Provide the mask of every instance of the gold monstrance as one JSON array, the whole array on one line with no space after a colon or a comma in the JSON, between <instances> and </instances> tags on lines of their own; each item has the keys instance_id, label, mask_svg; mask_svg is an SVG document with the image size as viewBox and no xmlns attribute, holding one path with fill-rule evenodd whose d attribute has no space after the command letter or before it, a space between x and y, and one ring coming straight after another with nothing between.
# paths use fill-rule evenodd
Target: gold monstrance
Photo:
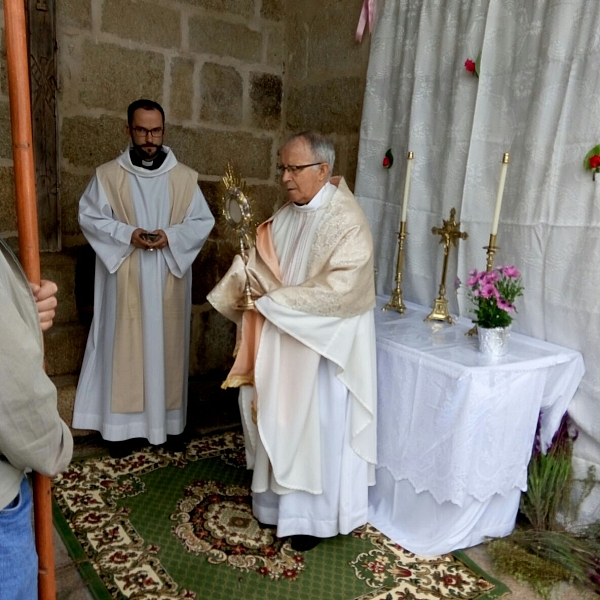
<instances>
[{"instance_id":1,"label":"gold monstrance","mask_svg":"<svg viewBox=\"0 0 600 600\"><path fill-rule=\"evenodd\" d=\"M442 277L438 295L434 302L434 307L432 311L424 320L428 321L434 320L445 321L453 325L454 322L448 311L448 302L445 297L446 289L445 283L447 271L448 260L450 249L452 245L457 246L458 239L467 239L468 235L466 232L460 232L460 223L455 220L456 209L452 208L450 212L450 216L449 220L443 220L443 228L433 227L432 234L441 236L440 243L444 245L444 256Z\"/></svg>"},{"instance_id":2,"label":"gold monstrance","mask_svg":"<svg viewBox=\"0 0 600 600\"><path fill-rule=\"evenodd\" d=\"M234 174L232 166L228 164L226 172L222 180L224 190L221 197L222 207L222 213L236 238L244 265L246 280L242 302L235 307L240 310L250 310L254 308L254 301L251 291L246 267L250 250L254 245L254 225L252 219L252 212L244 180Z\"/></svg>"}]
</instances>

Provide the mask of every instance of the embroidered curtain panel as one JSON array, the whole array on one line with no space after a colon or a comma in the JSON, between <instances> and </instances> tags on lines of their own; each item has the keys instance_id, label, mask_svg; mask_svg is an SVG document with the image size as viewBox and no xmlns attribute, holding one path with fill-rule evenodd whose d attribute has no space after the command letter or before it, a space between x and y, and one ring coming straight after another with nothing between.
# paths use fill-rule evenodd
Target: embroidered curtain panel
<instances>
[{"instance_id":1,"label":"embroidered curtain panel","mask_svg":"<svg viewBox=\"0 0 600 600\"><path fill-rule=\"evenodd\" d=\"M526 296L517 302L519 312L513 326L516 331L582 351L588 370L569 410L580 433L575 449L576 476L585 477L588 466L596 465L600 474L600 294L600 186L582 166L585 154L600 141L600 3L586 0L478 0L386 0L372 39L361 130L356 194L372 226L375 241L378 294L389 295L394 285L398 233L406 165L405 155L410 149L415 154L409 203L403 279L404 299L431 307L437 294L442 270L442 248L430 228L441 225L453 206L469 238L451 252L446 291L452 311L467 315L469 306L463 293L454 294L453 282L456 274L464 281L470 268L485 269L485 247L488 243L503 153L511 153L500 220L496 264L515 264L522 270ZM580 521L600 519L600 489L583 503ZM465 59L475 60L481 51L480 78L465 70ZM381 166L387 149L392 148L396 160L389 170Z\"/></svg>"}]
</instances>

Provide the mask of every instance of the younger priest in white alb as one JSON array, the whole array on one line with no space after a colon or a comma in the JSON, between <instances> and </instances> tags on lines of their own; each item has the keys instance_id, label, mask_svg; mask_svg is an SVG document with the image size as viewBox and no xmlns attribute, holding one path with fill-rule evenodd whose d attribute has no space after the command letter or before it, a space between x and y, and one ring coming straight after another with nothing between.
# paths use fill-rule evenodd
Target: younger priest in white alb
<instances>
[{"instance_id":1,"label":"younger priest in white alb","mask_svg":"<svg viewBox=\"0 0 600 600\"><path fill-rule=\"evenodd\" d=\"M149 100L137 100L128 108L128 129L132 145L118 158L99 167L80 200L79 221L84 234L96 253L94 313L77 390L73 421L74 428L98 430L106 441L118 442L144 437L152 444L163 444L169 435L176 436L183 432L186 421L189 333L191 306L191 266L214 225L214 219L198 186L197 173L177 161L171 149L163 145L164 113L159 104ZM124 455L131 448L112 444L114 455Z\"/></svg>"},{"instance_id":2,"label":"younger priest in white alb","mask_svg":"<svg viewBox=\"0 0 600 600\"><path fill-rule=\"evenodd\" d=\"M374 309L375 303L372 237L367 221L343 178L330 179L335 156L332 143L315 132L304 132L291 137L280 150L278 171L290 202L257 229L257 245L250 253L247 270L256 302L256 311L237 311L245 281L244 266L240 256L208 297L217 310L238 324L238 348L235 362L224 386L240 387L240 406L245 436L248 467L254 470L252 484L254 516L262 523L276 525L278 537L292 536L292 548L301 551L314 547L321 539L347 533L367 522L369 485L373 485L376 456L376 383Z\"/></svg>"}]
</instances>

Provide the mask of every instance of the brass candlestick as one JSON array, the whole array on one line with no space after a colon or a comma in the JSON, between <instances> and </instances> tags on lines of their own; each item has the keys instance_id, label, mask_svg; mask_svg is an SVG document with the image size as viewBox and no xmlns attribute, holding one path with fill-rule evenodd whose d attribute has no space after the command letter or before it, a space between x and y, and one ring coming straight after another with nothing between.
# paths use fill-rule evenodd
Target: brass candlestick
<instances>
[{"instance_id":1,"label":"brass candlestick","mask_svg":"<svg viewBox=\"0 0 600 600\"><path fill-rule=\"evenodd\" d=\"M494 262L494 256L496 251L500 249L496 244L497 236L496 234L490 234L490 238L488 246L482 248L486 249L486 272L490 272L493 268Z\"/></svg>"},{"instance_id":2,"label":"brass candlestick","mask_svg":"<svg viewBox=\"0 0 600 600\"><path fill-rule=\"evenodd\" d=\"M500 249L498 246L496 246L497 235L493 234L490 234L490 238L488 246L483 247L486 251L486 272L492 271L494 263L494 258L496 251ZM477 325L475 325L467 331L465 335L470 336L477 335L478 332Z\"/></svg>"},{"instance_id":3,"label":"brass candlestick","mask_svg":"<svg viewBox=\"0 0 600 600\"><path fill-rule=\"evenodd\" d=\"M400 224L398 252L396 271L396 286L392 293L391 297L388 303L383 307L382 311L394 310L401 314L405 312L406 308L403 302L402 295L402 273L403 265L404 241L407 234L406 231L406 221L402 221Z\"/></svg>"},{"instance_id":4,"label":"brass candlestick","mask_svg":"<svg viewBox=\"0 0 600 600\"><path fill-rule=\"evenodd\" d=\"M448 260L450 249L453 244L456 247L459 239L467 239L468 233L460 231L460 223L455 220L456 209L452 208L450 212L450 216L449 220L443 220L443 228L433 227L432 234L441 236L440 243L444 244L444 256L442 277L439 289L438 296L434 301L434 307L432 311L424 320L429 321L436 320L445 321L452 325L454 322L448 311L448 302L445 297L446 289L445 283L447 271Z\"/></svg>"}]
</instances>

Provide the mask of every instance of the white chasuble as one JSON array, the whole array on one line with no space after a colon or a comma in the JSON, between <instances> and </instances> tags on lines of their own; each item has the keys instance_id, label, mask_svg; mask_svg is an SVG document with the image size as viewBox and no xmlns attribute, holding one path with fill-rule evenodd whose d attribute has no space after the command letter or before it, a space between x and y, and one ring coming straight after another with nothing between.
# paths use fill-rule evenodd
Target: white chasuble
<instances>
[{"instance_id":1,"label":"white chasuble","mask_svg":"<svg viewBox=\"0 0 600 600\"><path fill-rule=\"evenodd\" d=\"M167 434L181 434L186 423L187 382L189 355L189 323L191 312L191 265L215 223L197 183L197 174L177 161L170 149L163 147L168 152L164 163L154 171L132 165L128 150L115 161L100 166L80 200L79 219L83 232L96 254L94 312L76 396L73 428L99 430L105 440L118 441L139 437L146 438L153 444L164 443ZM151 232L161 228L168 237L168 247L151 252L135 249L130 242L132 232L139 227Z\"/></svg>"},{"instance_id":2,"label":"white chasuble","mask_svg":"<svg viewBox=\"0 0 600 600\"><path fill-rule=\"evenodd\" d=\"M376 461L376 396L375 343L372 304L373 297L370 234L363 229L362 212L353 213L355 201L342 179L340 186L327 184L308 205L288 204L268 223L274 251L278 262L280 282L269 276L260 258L260 243L248 266L252 286L261 296L256 303L257 310L265 317L251 377L254 385L241 387L240 399L249 468L253 468L253 511L260 521L277 525L279 536L305 534L326 537L348 532L367 521L368 486L374 483L374 465ZM227 315L227 299L239 293L239 262L234 261L231 269L207 299ZM252 421L251 404L255 397L258 408L257 426ZM365 274L355 287L354 282L363 269ZM366 285L367 294L361 294L361 285Z\"/></svg>"}]
</instances>

